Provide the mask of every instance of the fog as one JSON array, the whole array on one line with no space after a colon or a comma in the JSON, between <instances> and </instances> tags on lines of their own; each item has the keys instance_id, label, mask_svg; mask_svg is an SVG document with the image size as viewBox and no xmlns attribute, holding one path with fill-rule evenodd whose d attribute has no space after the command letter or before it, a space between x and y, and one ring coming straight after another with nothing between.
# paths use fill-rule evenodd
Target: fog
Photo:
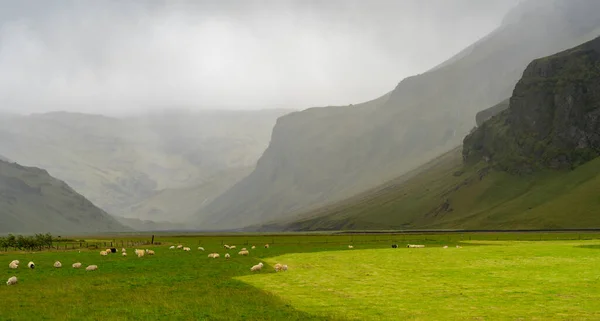
<instances>
[{"instance_id":1,"label":"fog","mask_svg":"<svg viewBox=\"0 0 600 321\"><path fill-rule=\"evenodd\" d=\"M80 1L20 1L4 0L0 5L0 111L27 113L60 110L113 114L163 108L218 109L300 108L357 103L374 98L392 89L404 77L423 72L435 66L486 34L499 25L502 17L519 0L429 0L377 1L342 0L320 1Z\"/></svg>"}]
</instances>

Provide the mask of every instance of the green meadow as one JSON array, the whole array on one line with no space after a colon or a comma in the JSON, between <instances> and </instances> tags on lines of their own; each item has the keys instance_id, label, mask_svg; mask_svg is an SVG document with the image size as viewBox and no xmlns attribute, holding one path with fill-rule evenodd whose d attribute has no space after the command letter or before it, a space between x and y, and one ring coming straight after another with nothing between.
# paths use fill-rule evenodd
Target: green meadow
<instances>
[{"instance_id":1,"label":"green meadow","mask_svg":"<svg viewBox=\"0 0 600 321\"><path fill-rule=\"evenodd\" d=\"M127 248L128 257L118 253L100 257L99 249L45 250L39 252L1 251L3 283L13 274L19 278L17 286L0 285L0 320L600 320L600 234L546 233L467 233L463 234L424 234L332 235L328 234L246 235L156 235L155 244ZM95 237L86 241L115 243L148 240L149 235L122 237ZM157 255L137 258L133 248L152 248ZM272 267L277 263L288 264L289 271L276 273ZM249 268L259 262L266 264L260 272L251 272ZM168 247L178 244L191 247L190 253ZM15 259L21 262L18 270L9 269L8 264ZM426 244L426 248L406 248L407 243ZM247 257L236 254L244 246L251 252ZM99 265L98 271L84 271L89 264ZM84 264L80 270L70 267L75 261ZM236 245L236 250L224 250L223 244ZM222 256L216 259L207 258L212 251ZM57 259L64 265L61 269L52 267ZM26 267L28 261L36 262L33 270ZM225 253L231 253L231 259L224 259ZM400 248L390 248L396 242Z\"/></svg>"}]
</instances>

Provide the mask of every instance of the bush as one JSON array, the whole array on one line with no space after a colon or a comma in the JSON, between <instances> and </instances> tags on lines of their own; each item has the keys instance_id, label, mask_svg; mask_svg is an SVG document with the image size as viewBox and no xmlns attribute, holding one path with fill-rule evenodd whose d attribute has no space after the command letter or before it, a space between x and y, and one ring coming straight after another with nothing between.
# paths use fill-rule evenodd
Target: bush
<instances>
[{"instance_id":1,"label":"bush","mask_svg":"<svg viewBox=\"0 0 600 321\"><path fill-rule=\"evenodd\" d=\"M15 248L21 250L25 249L30 250L43 248L52 246L53 240L52 234L49 233L45 234L36 234L32 236L14 235L10 234L6 237L0 237L0 248L6 249L9 248Z\"/></svg>"}]
</instances>

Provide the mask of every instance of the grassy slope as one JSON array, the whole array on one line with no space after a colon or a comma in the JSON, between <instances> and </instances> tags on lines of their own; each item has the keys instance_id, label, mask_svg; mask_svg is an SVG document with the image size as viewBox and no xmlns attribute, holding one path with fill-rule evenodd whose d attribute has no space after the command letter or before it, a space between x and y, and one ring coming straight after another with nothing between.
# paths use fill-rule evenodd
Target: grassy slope
<instances>
[{"instance_id":1,"label":"grassy slope","mask_svg":"<svg viewBox=\"0 0 600 321\"><path fill-rule=\"evenodd\" d=\"M581 320L597 320L600 316L598 300L600 296L600 286L597 281L600 264L598 249L582 248L582 244L600 245L599 241L571 242L524 242L486 243L491 246L470 246L459 249L455 248L393 249L362 250L358 249L324 253L290 254L267 259L271 266L277 262L287 263L290 267L288 273L252 275L237 278L282 298L301 311L316 315L326 316L332 314L352 320L503 320L529 319L556 320L572 319Z\"/></svg>"},{"instance_id":2,"label":"grassy slope","mask_svg":"<svg viewBox=\"0 0 600 321\"><path fill-rule=\"evenodd\" d=\"M554 228L587 228L600 226L600 216L593 214L600 210L600 200L597 196L597 191L600 184L600 157L569 172L560 171L543 171L530 176L515 176L502 172L493 170L482 176L486 171L481 164L464 170L459 148L441 157L434 166L400 184L387 184L372 192L327 207L315 213L319 217L305 218L290 224L283 224L287 228L300 230L331 229L410 228L469 228L473 229ZM447 200L452 211L446 211L440 207Z\"/></svg>"},{"instance_id":3,"label":"grassy slope","mask_svg":"<svg viewBox=\"0 0 600 321\"><path fill-rule=\"evenodd\" d=\"M0 232L72 232L96 232L128 230L111 216L95 206L81 195L71 189L67 184L52 177L45 171L38 168L24 167L17 164L0 161Z\"/></svg>"},{"instance_id":4,"label":"grassy slope","mask_svg":"<svg viewBox=\"0 0 600 321\"><path fill-rule=\"evenodd\" d=\"M483 108L496 104L510 95L523 70L532 59L571 47L596 36L595 29L600 25L600 21L594 13L599 6L596 2L563 0L561 5L550 5L527 9L522 18L515 17L466 51L451 59L449 63L419 75L402 80L382 103L373 103L366 113L363 104L338 108L313 108L281 117L275 126L271 143L259 161L254 172L205 208L210 217L204 223L215 228L240 227L291 216L296 212L338 201L379 185L423 163L460 144L463 137L472 129L475 114Z\"/></svg>"}]
</instances>

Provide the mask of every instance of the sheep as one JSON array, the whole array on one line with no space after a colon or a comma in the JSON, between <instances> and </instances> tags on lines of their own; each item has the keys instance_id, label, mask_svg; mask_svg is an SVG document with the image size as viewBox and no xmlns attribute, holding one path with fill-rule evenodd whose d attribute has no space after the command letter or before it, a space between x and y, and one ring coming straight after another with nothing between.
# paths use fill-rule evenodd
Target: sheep
<instances>
[{"instance_id":1,"label":"sheep","mask_svg":"<svg viewBox=\"0 0 600 321\"><path fill-rule=\"evenodd\" d=\"M139 257L143 257L145 255L145 251L140 249L135 249L135 254Z\"/></svg>"},{"instance_id":2,"label":"sheep","mask_svg":"<svg viewBox=\"0 0 600 321\"><path fill-rule=\"evenodd\" d=\"M148 250L146 253L149 255L155 255L155 252L152 250Z\"/></svg>"},{"instance_id":3,"label":"sheep","mask_svg":"<svg viewBox=\"0 0 600 321\"><path fill-rule=\"evenodd\" d=\"M396 244L392 244L392 246L390 247L394 248L398 248L398 245Z\"/></svg>"},{"instance_id":4,"label":"sheep","mask_svg":"<svg viewBox=\"0 0 600 321\"><path fill-rule=\"evenodd\" d=\"M268 249L269 248L269 244L265 244L264 247Z\"/></svg>"},{"instance_id":5,"label":"sheep","mask_svg":"<svg viewBox=\"0 0 600 321\"><path fill-rule=\"evenodd\" d=\"M27 265L30 269L34 269L35 267L35 266L34 262L30 261Z\"/></svg>"},{"instance_id":6,"label":"sheep","mask_svg":"<svg viewBox=\"0 0 600 321\"><path fill-rule=\"evenodd\" d=\"M88 265L90 266L86 267L86 271L94 271L98 269L98 266L96 265Z\"/></svg>"},{"instance_id":7,"label":"sheep","mask_svg":"<svg viewBox=\"0 0 600 321\"><path fill-rule=\"evenodd\" d=\"M449 247L446 245L442 247L445 249L447 249Z\"/></svg>"},{"instance_id":8,"label":"sheep","mask_svg":"<svg viewBox=\"0 0 600 321\"><path fill-rule=\"evenodd\" d=\"M61 268L62 266L62 265L60 261L56 261L54 264L54 267L57 268Z\"/></svg>"},{"instance_id":9,"label":"sheep","mask_svg":"<svg viewBox=\"0 0 600 321\"><path fill-rule=\"evenodd\" d=\"M456 244L456 248L463 248L461 246L457 245Z\"/></svg>"},{"instance_id":10,"label":"sheep","mask_svg":"<svg viewBox=\"0 0 600 321\"><path fill-rule=\"evenodd\" d=\"M191 251L191 248L187 247L184 247L183 250L186 251Z\"/></svg>"},{"instance_id":11,"label":"sheep","mask_svg":"<svg viewBox=\"0 0 600 321\"><path fill-rule=\"evenodd\" d=\"M276 272L280 272L278 271L282 270L282 264L278 263L274 265L274 268Z\"/></svg>"},{"instance_id":12,"label":"sheep","mask_svg":"<svg viewBox=\"0 0 600 321\"><path fill-rule=\"evenodd\" d=\"M122 252L122 256L127 256L127 253L126 252Z\"/></svg>"},{"instance_id":13,"label":"sheep","mask_svg":"<svg viewBox=\"0 0 600 321\"><path fill-rule=\"evenodd\" d=\"M228 248L232 249L236 249L236 247L237 246L233 245Z\"/></svg>"},{"instance_id":14,"label":"sheep","mask_svg":"<svg viewBox=\"0 0 600 321\"><path fill-rule=\"evenodd\" d=\"M207 256L210 258L217 258L221 256L217 253L212 253Z\"/></svg>"},{"instance_id":15,"label":"sheep","mask_svg":"<svg viewBox=\"0 0 600 321\"><path fill-rule=\"evenodd\" d=\"M105 251L100 251L100 255L102 256L106 256L107 254L107 252Z\"/></svg>"},{"instance_id":16,"label":"sheep","mask_svg":"<svg viewBox=\"0 0 600 321\"><path fill-rule=\"evenodd\" d=\"M116 253L117 251L117 249L115 248L111 248L110 251L112 253Z\"/></svg>"},{"instance_id":17,"label":"sheep","mask_svg":"<svg viewBox=\"0 0 600 321\"><path fill-rule=\"evenodd\" d=\"M126 251L125 247L124 249L123 247L121 250L122 253L125 253Z\"/></svg>"},{"instance_id":18,"label":"sheep","mask_svg":"<svg viewBox=\"0 0 600 321\"><path fill-rule=\"evenodd\" d=\"M18 281L16 276L11 276L13 277L10 277L6 283L8 285L13 285L17 284Z\"/></svg>"},{"instance_id":19,"label":"sheep","mask_svg":"<svg viewBox=\"0 0 600 321\"><path fill-rule=\"evenodd\" d=\"M108 252L106 253L109 254L113 251L109 248L104 251Z\"/></svg>"},{"instance_id":20,"label":"sheep","mask_svg":"<svg viewBox=\"0 0 600 321\"><path fill-rule=\"evenodd\" d=\"M410 248L423 248L426 246L424 245L420 245L408 244L407 247Z\"/></svg>"},{"instance_id":21,"label":"sheep","mask_svg":"<svg viewBox=\"0 0 600 321\"><path fill-rule=\"evenodd\" d=\"M183 247L183 245L179 244L178 246L177 244L177 249L182 249Z\"/></svg>"},{"instance_id":22,"label":"sheep","mask_svg":"<svg viewBox=\"0 0 600 321\"><path fill-rule=\"evenodd\" d=\"M228 253L226 253L224 257L227 259L231 258L230 257L230 254Z\"/></svg>"},{"instance_id":23,"label":"sheep","mask_svg":"<svg viewBox=\"0 0 600 321\"><path fill-rule=\"evenodd\" d=\"M175 249L175 246L170 246L169 249Z\"/></svg>"},{"instance_id":24,"label":"sheep","mask_svg":"<svg viewBox=\"0 0 600 321\"><path fill-rule=\"evenodd\" d=\"M220 254L216 253L215 252L213 258L215 258L215 259L220 257Z\"/></svg>"},{"instance_id":25,"label":"sheep","mask_svg":"<svg viewBox=\"0 0 600 321\"><path fill-rule=\"evenodd\" d=\"M350 249L353 249L353 246L352 245L348 245L349 250Z\"/></svg>"},{"instance_id":26,"label":"sheep","mask_svg":"<svg viewBox=\"0 0 600 321\"><path fill-rule=\"evenodd\" d=\"M17 269L18 267L19 261L17 260L13 260L13 261L9 263L9 268L12 269Z\"/></svg>"},{"instance_id":27,"label":"sheep","mask_svg":"<svg viewBox=\"0 0 600 321\"><path fill-rule=\"evenodd\" d=\"M245 250L247 251L243 251L243 250L239 252L238 255L248 256L249 255L249 251Z\"/></svg>"},{"instance_id":28,"label":"sheep","mask_svg":"<svg viewBox=\"0 0 600 321\"><path fill-rule=\"evenodd\" d=\"M263 264L261 261L259 264L252 266L250 270L253 271L260 271L262 269L263 265Z\"/></svg>"},{"instance_id":29,"label":"sheep","mask_svg":"<svg viewBox=\"0 0 600 321\"><path fill-rule=\"evenodd\" d=\"M253 245L251 248L252 249L256 249L256 246Z\"/></svg>"},{"instance_id":30,"label":"sheep","mask_svg":"<svg viewBox=\"0 0 600 321\"><path fill-rule=\"evenodd\" d=\"M198 250L203 251L204 251L206 250L202 247L198 247Z\"/></svg>"},{"instance_id":31,"label":"sheep","mask_svg":"<svg viewBox=\"0 0 600 321\"><path fill-rule=\"evenodd\" d=\"M230 249L230 246L226 244L223 245L225 249Z\"/></svg>"},{"instance_id":32,"label":"sheep","mask_svg":"<svg viewBox=\"0 0 600 321\"><path fill-rule=\"evenodd\" d=\"M74 263L73 262L72 267L77 269L81 267L82 265L81 263L77 262L78 263Z\"/></svg>"},{"instance_id":33,"label":"sheep","mask_svg":"<svg viewBox=\"0 0 600 321\"><path fill-rule=\"evenodd\" d=\"M283 266L282 264L282 269L283 271L287 271L288 270L288 266L284 264Z\"/></svg>"},{"instance_id":34,"label":"sheep","mask_svg":"<svg viewBox=\"0 0 600 321\"><path fill-rule=\"evenodd\" d=\"M242 248L241 251L247 251L247 249L246 248Z\"/></svg>"}]
</instances>

